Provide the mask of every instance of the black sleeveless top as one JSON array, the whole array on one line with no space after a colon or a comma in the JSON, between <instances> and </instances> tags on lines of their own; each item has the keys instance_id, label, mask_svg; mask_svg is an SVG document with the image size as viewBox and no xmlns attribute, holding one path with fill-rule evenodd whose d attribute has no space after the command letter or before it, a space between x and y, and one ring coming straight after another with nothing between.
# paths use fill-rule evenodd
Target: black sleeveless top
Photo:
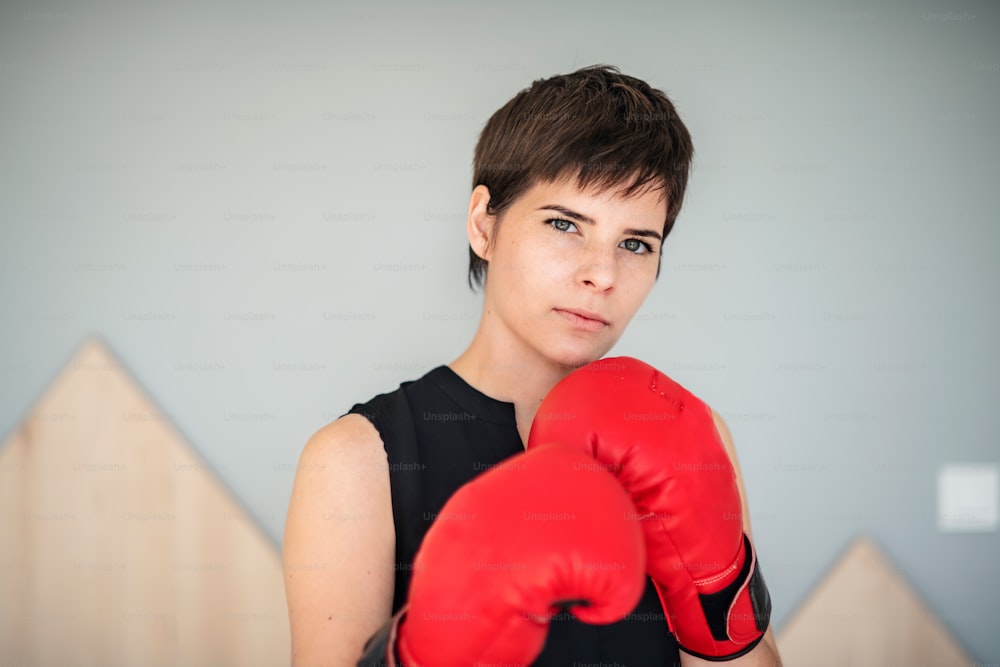
<instances>
[{"instance_id":1,"label":"black sleeveless top","mask_svg":"<svg viewBox=\"0 0 1000 667\"><path fill-rule=\"evenodd\" d=\"M438 366L418 380L401 383L398 390L377 396L366 403L354 405L349 412L368 417L380 434L388 456L392 505L396 536L396 563L393 614L401 608L407 599L413 561L423 538L446 501L458 488L495 465L525 449L516 426L514 404L493 399L470 386L447 366ZM539 667L562 667L582 663L628 666L661 666L680 664L676 642L669 632L660 600L648 576L646 589L636 609L622 621L605 626L582 623L566 611L553 617L544 650L532 665Z\"/></svg>"}]
</instances>

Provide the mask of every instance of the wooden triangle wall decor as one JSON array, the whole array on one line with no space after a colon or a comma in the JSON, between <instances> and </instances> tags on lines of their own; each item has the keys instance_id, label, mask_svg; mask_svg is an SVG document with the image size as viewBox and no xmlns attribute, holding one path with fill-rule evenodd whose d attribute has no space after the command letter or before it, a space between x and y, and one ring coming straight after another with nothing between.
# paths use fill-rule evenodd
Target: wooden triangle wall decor
<instances>
[{"instance_id":1,"label":"wooden triangle wall decor","mask_svg":"<svg viewBox=\"0 0 1000 667\"><path fill-rule=\"evenodd\" d=\"M833 666L934 665L953 667L971 667L975 664L946 629L869 538L861 537L855 541L778 633L777 641L784 664L817 667Z\"/></svg>"},{"instance_id":2,"label":"wooden triangle wall decor","mask_svg":"<svg viewBox=\"0 0 1000 667\"><path fill-rule=\"evenodd\" d=\"M288 665L290 642L280 557L274 545L231 496L212 471L173 428L100 341L88 340L0 448L0 665L248 665Z\"/></svg>"}]
</instances>

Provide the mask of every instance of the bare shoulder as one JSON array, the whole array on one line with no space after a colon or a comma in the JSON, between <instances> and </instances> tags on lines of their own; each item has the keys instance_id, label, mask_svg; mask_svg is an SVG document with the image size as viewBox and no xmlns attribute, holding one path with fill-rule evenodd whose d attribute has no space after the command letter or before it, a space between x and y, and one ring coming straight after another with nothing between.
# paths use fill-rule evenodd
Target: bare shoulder
<instances>
[{"instance_id":1,"label":"bare shoulder","mask_svg":"<svg viewBox=\"0 0 1000 667\"><path fill-rule=\"evenodd\" d=\"M355 455L367 453L384 457L385 451L380 435L373 424L362 415L352 413L343 416L327 424L315 432L306 443L303 455L320 458L331 456L340 456L351 453Z\"/></svg>"},{"instance_id":2,"label":"bare shoulder","mask_svg":"<svg viewBox=\"0 0 1000 667\"><path fill-rule=\"evenodd\" d=\"M348 414L326 425L314 433L305 444L297 467L292 502L305 499L296 497L296 491L304 491L317 501L327 500L338 505L355 505L375 508L383 506L389 498L388 460L381 437L372 423L362 415Z\"/></svg>"},{"instance_id":3,"label":"bare shoulder","mask_svg":"<svg viewBox=\"0 0 1000 667\"><path fill-rule=\"evenodd\" d=\"M752 539L752 531L750 523L750 513L747 496L740 465L732 435L724 419L715 410L710 408L714 422L719 433L733 467L743 508L744 522L745 529Z\"/></svg>"},{"instance_id":4,"label":"bare shoulder","mask_svg":"<svg viewBox=\"0 0 1000 667\"><path fill-rule=\"evenodd\" d=\"M734 449L731 432L722 416L712 408L710 408L713 419L718 430L727 449Z\"/></svg>"},{"instance_id":5,"label":"bare shoulder","mask_svg":"<svg viewBox=\"0 0 1000 667\"><path fill-rule=\"evenodd\" d=\"M366 639L390 617L394 584L395 537L386 451L377 430L364 416L349 414L319 429L306 442L298 464L286 522L283 546L283 564L292 638L293 664L354 664Z\"/></svg>"},{"instance_id":6,"label":"bare shoulder","mask_svg":"<svg viewBox=\"0 0 1000 667\"><path fill-rule=\"evenodd\" d=\"M322 512L323 525L341 533L385 534L386 528L392 529L392 519L388 460L380 435L370 421L361 415L348 414L321 428L310 437L304 447L297 467L289 514L289 519L296 510L299 514L308 513L312 520L316 520L315 512ZM290 525L285 530L293 530L298 526ZM309 538L319 540L320 535ZM349 510L357 510L353 515Z\"/></svg>"},{"instance_id":7,"label":"bare shoulder","mask_svg":"<svg viewBox=\"0 0 1000 667\"><path fill-rule=\"evenodd\" d=\"M734 465L738 476L740 476L739 464L735 446L731 432L722 416L713 409L710 408L714 423L728 454Z\"/></svg>"}]
</instances>

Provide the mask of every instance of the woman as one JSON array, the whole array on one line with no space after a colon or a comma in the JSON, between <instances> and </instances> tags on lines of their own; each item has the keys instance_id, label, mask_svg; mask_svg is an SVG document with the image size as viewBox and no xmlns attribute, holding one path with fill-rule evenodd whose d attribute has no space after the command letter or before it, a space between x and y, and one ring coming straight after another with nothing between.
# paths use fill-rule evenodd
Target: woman
<instances>
[{"instance_id":1,"label":"woman","mask_svg":"<svg viewBox=\"0 0 1000 667\"><path fill-rule=\"evenodd\" d=\"M462 486L524 449L535 414L547 393L572 370L602 357L611 349L649 293L658 276L663 243L681 208L693 151L688 132L665 94L611 67L597 66L535 82L492 115L477 143L467 225L470 248L469 282L485 288L481 324L467 349L452 362L361 405L316 433L305 446L297 473L284 537L284 562L295 665L355 665L367 640L406 604L415 553L447 500ZM587 625L564 613L554 617L538 665L603 664L702 664L701 659L679 652L654 589L648 585L636 610L623 621L607 626ZM770 628L757 646L730 664L777 664ZM724 423L717 420L735 466L739 472ZM744 517L749 516L740 482Z\"/></svg>"}]
</instances>

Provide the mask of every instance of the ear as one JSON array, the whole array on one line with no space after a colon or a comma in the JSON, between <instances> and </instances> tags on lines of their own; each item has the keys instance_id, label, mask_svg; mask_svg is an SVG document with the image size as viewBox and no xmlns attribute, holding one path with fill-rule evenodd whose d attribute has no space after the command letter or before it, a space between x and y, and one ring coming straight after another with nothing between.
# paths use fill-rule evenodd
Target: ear
<instances>
[{"instance_id":1,"label":"ear","mask_svg":"<svg viewBox=\"0 0 1000 667\"><path fill-rule=\"evenodd\" d=\"M490 200L490 191L485 185L480 184L475 187L470 198L467 225L467 232L470 245L476 255L486 261L490 261L494 228L496 221L496 216L488 213L488 207Z\"/></svg>"}]
</instances>

